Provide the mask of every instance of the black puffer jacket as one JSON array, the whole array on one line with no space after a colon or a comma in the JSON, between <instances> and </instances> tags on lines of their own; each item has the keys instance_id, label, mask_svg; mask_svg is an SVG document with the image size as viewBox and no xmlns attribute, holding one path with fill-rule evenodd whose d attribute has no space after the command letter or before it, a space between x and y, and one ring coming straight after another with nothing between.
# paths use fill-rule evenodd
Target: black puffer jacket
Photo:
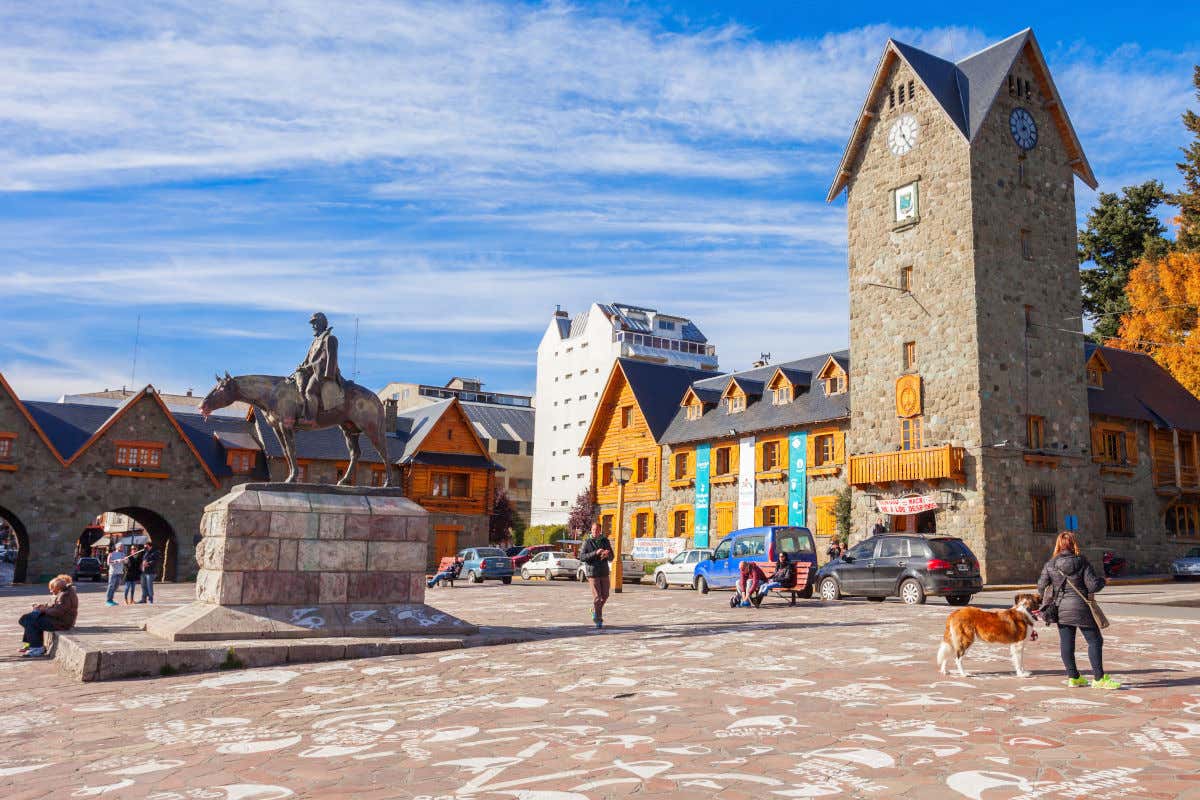
<instances>
[{"instance_id":1,"label":"black puffer jacket","mask_svg":"<svg viewBox=\"0 0 1200 800\"><path fill-rule=\"evenodd\" d=\"M1088 607L1074 590L1065 584L1066 579L1086 594L1094 594L1102 590L1106 584L1104 578L1098 575L1085 557L1068 554L1062 554L1045 564L1038 582L1039 593L1043 593L1047 587L1053 586L1059 610L1059 624L1091 628L1097 628L1096 623Z\"/></svg>"}]
</instances>

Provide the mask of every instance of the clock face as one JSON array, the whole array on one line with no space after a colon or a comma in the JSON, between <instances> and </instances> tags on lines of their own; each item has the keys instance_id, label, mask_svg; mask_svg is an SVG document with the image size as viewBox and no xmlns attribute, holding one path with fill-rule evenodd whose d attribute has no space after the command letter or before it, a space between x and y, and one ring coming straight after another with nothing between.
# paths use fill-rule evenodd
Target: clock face
<instances>
[{"instance_id":1,"label":"clock face","mask_svg":"<svg viewBox=\"0 0 1200 800\"><path fill-rule=\"evenodd\" d=\"M1030 150L1036 145L1038 137L1037 125L1033 117L1026 109L1018 107L1013 110L1010 115L1010 130L1015 143L1024 150Z\"/></svg>"},{"instance_id":2,"label":"clock face","mask_svg":"<svg viewBox=\"0 0 1200 800\"><path fill-rule=\"evenodd\" d=\"M904 114L892 126L888 134L887 142L890 150L896 156L904 155L913 149L917 143L919 127L915 117L909 114Z\"/></svg>"}]
</instances>

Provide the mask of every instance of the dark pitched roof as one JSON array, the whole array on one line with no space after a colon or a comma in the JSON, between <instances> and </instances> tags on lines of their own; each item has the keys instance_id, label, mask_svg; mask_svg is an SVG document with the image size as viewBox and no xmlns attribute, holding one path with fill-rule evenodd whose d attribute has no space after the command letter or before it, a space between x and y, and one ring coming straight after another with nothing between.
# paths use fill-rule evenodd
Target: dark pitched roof
<instances>
[{"instance_id":1,"label":"dark pitched roof","mask_svg":"<svg viewBox=\"0 0 1200 800\"><path fill-rule=\"evenodd\" d=\"M966 115L964 132L969 140L973 140L978 132L1002 85L1021 51L1032 35L1031 30L1027 29L961 60L957 64L960 109Z\"/></svg>"},{"instance_id":2,"label":"dark pitched roof","mask_svg":"<svg viewBox=\"0 0 1200 800\"><path fill-rule=\"evenodd\" d=\"M477 434L483 439L530 442L534 440L534 427L535 413L532 408L523 408L468 402L461 402L462 408L473 425Z\"/></svg>"},{"instance_id":3,"label":"dark pitched roof","mask_svg":"<svg viewBox=\"0 0 1200 800\"><path fill-rule=\"evenodd\" d=\"M344 435L339 428L329 428L315 431L297 431L295 437L297 458L316 460L347 461L349 457ZM259 435L266 455L270 458L284 458L283 450L274 432L266 422L260 411L255 409L255 418ZM367 463L383 463L383 459L366 436L359 434L360 462ZM401 450L402 444L389 435L388 447L390 456L395 460L395 455Z\"/></svg>"},{"instance_id":4,"label":"dark pitched roof","mask_svg":"<svg viewBox=\"0 0 1200 800\"><path fill-rule=\"evenodd\" d=\"M1104 388L1088 387L1088 404L1090 413L1130 419L1144 420L1160 427L1177 428L1192 431L1200 431L1200 401L1151 358L1144 354L1107 347L1100 348L1088 341L1084 349L1085 362L1099 348L1112 370L1104 377Z\"/></svg>"},{"instance_id":5,"label":"dark pitched roof","mask_svg":"<svg viewBox=\"0 0 1200 800\"><path fill-rule=\"evenodd\" d=\"M67 459L74 455L115 412L112 406L34 401L24 402L26 408L59 453Z\"/></svg>"},{"instance_id":6,"label":"dark pitched roof","mask_svg":"<svg viewBox=\"0 0 1200 800\"><path fill-rule=\"evenodd\" d=\"M933 96L943 108L960 131L969 137L969 125L965 116L958 70L954 63L945 60L907 44L892 39L892 43L917 74Z\"/></svg>"},{"instance_id":7,"label":"dark pitched roof","mask_svg":"<svg viewBox=\"0 0 1200 800\"><path fill-rule=\"evenodd\" d=\"M395 435L399 441L397 451L392 451L389 443L389 455L395 464L408 461L419 449L424 440L443 415L455 401L451 398L430 405L405 411L397 415L397 428Z\"/></svg>"},{"instance_id":8,"label":"dark pitched roof","mask_svg":"<svg viewBox=\"0 0 1200 800\"><path fill-rule=\"evenodd\" d=\"M174 414L175 418L185 435L191 442L197 453L215 475L219 477L230 475L231 471L227 463L225 447L222 442L230 442L230 448L260 449L253 436L253 423L243 418L210 416L207 420L197 414ZM235 442L247 443L234 446Z\"/></svg>"},{"instance_id":9,"label":"dark pitched roof","mask_svg":"<svg viewBox=\"0 0 1200 800\"><path fill-rule=\"evenodd\" d=\"M804 386L808 386L812 384L813 371L809 370L801 370L793 367L776 365L776 369L783 373L784 377L794 386L800 387Z\"/></svg>"},{"instance_id":10,"label":"dark pitched roof","mask_svg":"<svg viewBox=\"0 0 1200 800\"><path fill-rule=\"evenodd\" d=\"M730 415L723 404L706 410L699 420L688 420L684 409L678 407L669 426L660 439L661 443L670 444L726 438L732 429L735 435L847 418L849 414L849 392L827 397L821 381L797 392L791 403L776 406L766 398L749 402L745 411ZM748 382L763 384L780 368L791 374L803 373L814 374L832 357L849 369L849 351L838 351L717 377L710 377L695 383L692 389L711 391L735 378L743 385Z\"/></svg>"},{"instance_id":11,"label":"dark pitched roof","mask_svg":"<svg viewBox=\"0 0 1200 800\"><path fill-rule=\"evenodd\" d=\"M627 380L655 441L659 441L671 422L688 387L702 378L711 376L711 372L679 366L651 363L622 357L618 362Z\"/></svg>"}]
</instances>

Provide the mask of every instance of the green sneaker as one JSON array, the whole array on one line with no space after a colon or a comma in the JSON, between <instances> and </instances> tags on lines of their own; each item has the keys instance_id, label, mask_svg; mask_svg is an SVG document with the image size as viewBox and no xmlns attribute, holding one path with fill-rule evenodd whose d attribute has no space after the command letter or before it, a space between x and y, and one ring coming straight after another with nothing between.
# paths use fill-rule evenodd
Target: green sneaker
<instances>
[{"instance_id":1,"label":"green sneaker","mask_svg":"<svg viewBox=\"0 0 1200 800\"><path fill-rule=\"evenodd\" d=\"M1066 684L1069 688L1081 688L1089 685L1089 681L1087 678L1080 676L1081 677L1067 679Z\"/></svg>"},{"instance_id":2,"label":"green sneaker","mask_svg":"<svg viewBox=\"0 0 1200 800\"><path fill-rule=\"evenodd\" d=\"M1122 684L1106 674L1100 680L1092 680L1090 684L1092 688L1097 688L1114 690L1120 688Z\"/></svg>"}]
</instances>

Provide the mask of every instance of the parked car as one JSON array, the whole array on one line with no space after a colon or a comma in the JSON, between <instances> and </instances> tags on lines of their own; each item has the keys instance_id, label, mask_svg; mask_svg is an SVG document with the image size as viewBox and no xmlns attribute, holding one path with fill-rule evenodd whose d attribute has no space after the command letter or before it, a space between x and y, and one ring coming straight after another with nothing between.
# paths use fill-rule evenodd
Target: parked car
<instances>
[{"instance_id":1,"label":"parked car","mask_svg":"<svg viewBox=\"0 0 1200 800\"><path fill-rule=\"evenodd\" d=\"M1200 547L1192 547L1185 555L1180 558L1173 560L1171 567L1171 574L1177 580L1194 577L1200 578Z\"/></svg>"},{"instance_id":2,"label":"parked car","mask_svg":"<svg viewBox=\"0 0 1200 800\"><path fill-rule=\"evenodd\" d=\"M460 575L464 576L472 583L480 583L487 579L498 579L505 584L510 584L513 576L512 560L506 556L502 549L495 547L478 547L459 550L458 557L463 559L463 565Z\"/></svg>"},{"instance_id":3,"label":"parked car","mask_svg":"<svg viewBox=\"0 0 1200 800\"><path fill-rule=\"evenodd\" d=\"M808 562L810 577L816 569L816 547L811 533L807 528L792 526L760 526L733 531L721 540L707 560L701 560L695 567L694 587L703 594L714 588L733 588L740 577L740 565L741 561L774 562L780 551L786 552L793 563ZM811 597L813 584L811 578L805 587L797 587L797 593L804 597Z\"/></svg>"},{"instance_id":4,"label":"parked car","mask_svg":"<svg viewBox=\"0 0 1200 800\"><path fill-rule=\"evenodd\" d=\"M98 558L85 556L78 559L75 564L73 574L74 581L78 582L82 579L87 578L95 582L102 580L105 572L104 566Z\"/></svg>"},{"instance_id":5,"label":"parked car","mask_svg":"<svg viewBox=\"0 0 1200 800\"><path fill-rule=\"evenodd\" d=\"M622 583L640 583L644 573L644 568L642 564L631 556L622 552ZM577 570L577 580L586 581L587 578L584 566L581 562Z\"/></svg>"},{"instance_id":6,"label":"parked car","mask_svg":"<svg viewBox=\"0 0 1200 800\"><path fill-rule=\"evenodd\" d=\"M880 601L896 595L906 604L924 604L928 595L943 596L950 605L967 605L972 595L983 589L978 559L961 539L947 536L885 534L869 538L853 546L840 558L828 563L818 571L816 583L822 600L835 600L848 596L863 596L872 601Z\"/></svg>"},{"instance_id":7,"label":"parked car","mask_svg":"<svg viewBox=\"0 0 1200 800\"><path fill-rule=\"evenodd\" d=\"M702 561L707 560L713 551L709 549L689 549L678 554L669 561L656 567L654 573L654 581L657 587L665 590L671 585L683 585L690 588L694 587L696 565Z\"/></svg>"},{"instance_id":8,"label":"parked car","mask_svg":"<svg viewBox=\"0 0 1200 800\"><path fill-rule=\"evenodd\" d=\"M512 557L512 564L514 571L518 571L527 562L535 555L539 553L560 550L562 549L553 544L544 544L540 545L534 545L522 548L517 555Z\"/></svg>"},{"instance_id":9,"label":"parked car","mask_svg":"<svg viewBox=\"0 0 1200 800\"><path fill-rule=\"evenodd\" d=\"M528 580L533 576L539 576L551 580L556 577L561 577L576 580L580 562L568 553L557 551L543 551L535 554L522 566L520 574L524 580Z\"/></svg>"},{"instance_id":10,"label":"parked car","mask_svg":"<svg viewBox=\"0 0 1200 800\"><path fill-rule=\"evenodd\" d=\"M519 546L512 546L504 549L505 555L511 558L519 554L525 547Z\"/></svg>"}]
</instances>

